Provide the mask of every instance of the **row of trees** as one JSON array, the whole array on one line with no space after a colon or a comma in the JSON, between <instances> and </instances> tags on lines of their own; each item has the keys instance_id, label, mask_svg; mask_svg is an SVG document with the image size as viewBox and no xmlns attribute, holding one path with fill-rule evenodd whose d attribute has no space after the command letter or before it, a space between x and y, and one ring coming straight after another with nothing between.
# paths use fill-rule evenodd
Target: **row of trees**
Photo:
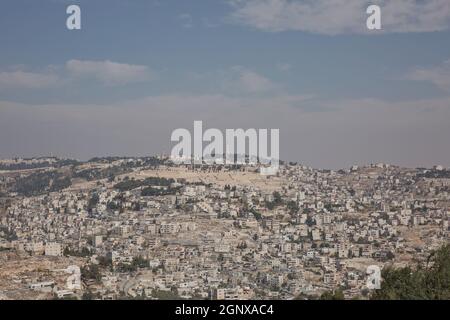
<instances>
[{"instance_id":1,"label":"row of trees","mask_svg":"<svg viewBox=\"0 0 450 320\"><path fill-rule=\"evenodd\" d=\"M48 172L41 172L33 173L27 176L18 178L12 190L20 194L28 197L43 194L47 192L56 192L64 189L71 186L71 180L69 176L65 176L61 173L54 171Z\"/></svg>"},{"instance_id":2,"label":"row of trees","mask_svg":"<svg viewBox=\"0 0 450 320\"><path fill-rule=\"evenodd\" d=\"M150 177L143 180L137 180L125 178L124 180L114 185L114 188L119 190L120 191L129 191L140 187L147 186L169 186L176 181L173 179L169 179L157 177Z\"/></svg>"}]
</instances>

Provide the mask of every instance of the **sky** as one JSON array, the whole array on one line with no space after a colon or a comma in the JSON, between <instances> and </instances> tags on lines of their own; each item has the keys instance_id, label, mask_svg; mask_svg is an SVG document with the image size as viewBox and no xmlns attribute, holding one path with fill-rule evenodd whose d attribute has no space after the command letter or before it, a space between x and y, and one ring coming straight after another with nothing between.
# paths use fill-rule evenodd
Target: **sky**
<instances>
[{"instance_id":1,"label":"sky","mask_svg":"<svg viewBox=\"0 0 450 320\"><path fill-rule=\"evenodd\" d=\"M280 129L280 158L319 168L339 168L381 162L410 167L450 166L450 0L215 0L71 0L3 0L0 5L0 158L53 155L81 159L108 155L137 156L169 153L174 144L170 140L171 132L179 127L193 130L193 120L202 120L205 128ZM366 9L372 3L381 7L382 30L366 30ZM71 3L81 7L81 30L68 30L66 9Z\"/></svg>"}]
</instances>

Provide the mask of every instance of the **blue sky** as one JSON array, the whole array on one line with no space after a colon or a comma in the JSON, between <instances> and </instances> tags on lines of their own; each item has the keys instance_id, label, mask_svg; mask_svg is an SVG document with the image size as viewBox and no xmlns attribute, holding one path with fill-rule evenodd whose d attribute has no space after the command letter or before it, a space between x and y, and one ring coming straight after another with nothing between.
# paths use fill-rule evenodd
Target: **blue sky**
<instances>
[{"instance_id":1,"label":"blue sky","mask_svg":"<svg viewBox=\"0 0 450 320\"><path fill-rule=\"evenodd\" d=\"M450 165L449 130L445 125L450 119L450 2L443 0L418 1L270 0L191 1L111 0L67 1L60 0L4 0L0 6L0 127L0 157L25 156L53 153L58 155L84 158L109 154L149 154L170 151L170 131L181 126L191 128L193 120L204 120L209 127L230 128L280 128L282 142L281 157L319 167L344 167L352 164L382 161L410 166L441 164ZM365 9L369 3L379 3L382 9L383 31L365 30ZM79 4L82 12L82 30L70 31L65 28L66 8L70 4Z\"/></svg>"}]
</instances>

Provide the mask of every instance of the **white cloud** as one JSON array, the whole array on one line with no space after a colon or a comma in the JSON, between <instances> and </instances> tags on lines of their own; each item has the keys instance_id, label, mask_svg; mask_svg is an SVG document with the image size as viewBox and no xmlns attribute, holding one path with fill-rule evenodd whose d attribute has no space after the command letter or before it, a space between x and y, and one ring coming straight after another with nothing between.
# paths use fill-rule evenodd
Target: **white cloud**
<instances>
[{"instance_id":1,"label":"white cloud","mask_svg":"<svg viewBox=\"0 0 450 320\"><path fill-rule=\"evenodd\" d=\"M417 68L407 75L407 79L417 81L423 81L430 82L442 89L450 92L450 59L446 61L441 65L437 67L423 68Z\"/></svg>"},{"instance_id":2,"label":"white cloud","mask_svg":"<svg viewBox=\"0 0 450 320\"><path fill-rule=\"evenodd\" d=\"M246 70L241 72L239 82L240 80L240 83L246 91L251 92L261 92L265 91L270 90L273 86L272 82L267 78L255 72Z\"/></svg>"},{"instance_id":3,"label":"white cloud","mask_svg":"<svg viewBox=\"0 0 450 320\"><path fill-rule=\"evenodd\" d=\"M54 74L38 73L27 72L21 71L14 71L12 72L0 72L0 88L21 88L30 89L50 87L58 84L59 80L58 76Z\"/></svg>"},{"instance_id":4,"label":"white cloud","mask_svg":"<svg viewBox=\"0 0 450 320\"><path fill-rule=\"evenodd\" d=\"M232 77L231 82L229 86L238 91L243 91L249 93L261 93L273 90L276 86L271 80L264 76L258 73L240 66L236 66L231 69L233 74Z\"/></svg>"},{"instance_id":5,"label":"white cloud","mask_svg":"<svg viewBox=\"0 0 450 320\"><path fill-rule=\"evenodd\" d=\"M367 17L366 10L370 4L377 4L381 6L382 12L382 32L390 33L442 31L450 28L450 1L446 0L371 0L282 0L229 0L234 10L229 18L232 22L253 27L265 31L275 32L286 31L301 31L313 33L332 35L352 33L371 33L366 28L366 21Z\"/></svg>"},{"instance_id":6,"label":"white cloud","mask_svg":"<svg viewBox=\"0 0 450 320\"><path fill-rule=\"evenodd\" d=\"M148 80L150 75L149 70L147 66L139 65L123 64L107 60L105 61L70 60L66 63L66 67L70 75L76 77L86 77L98 80L107 85L118 85Z\"/></svg>"},{"instance_id":7,"label":"white cloud","mask_svg":"<svg viewBox=\"0 0 450 320\"><path fill-rule=\"evenodd\" d=\"M181 22L183 28L192 28L193 26L193 19L191 15L192 14L187 13L183 13L178 16L178 17Z\"/></svg>"}]
</instances>

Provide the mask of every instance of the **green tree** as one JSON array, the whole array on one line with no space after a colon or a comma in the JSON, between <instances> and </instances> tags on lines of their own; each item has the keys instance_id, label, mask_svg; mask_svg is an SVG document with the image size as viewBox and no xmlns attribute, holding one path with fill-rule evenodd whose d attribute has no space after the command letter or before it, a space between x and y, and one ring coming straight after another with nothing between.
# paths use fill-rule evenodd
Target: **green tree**
<instances>
[{"instance_id":1,"label":"green tree","mask_svg":"<svg viewBox=\"0 0 450 320\"><path fill-rule=\"evenodd\" d=\"M341 289L336 289L338 290L331 291L327 291L321 294L323 295L320 296L320 300L345 300L344 294L343 293Z\"/></svg>"},{"instance_id":2,"label":"green tree","mask_svg":"<svg viewBox=\"0 0 450 320\"><path fill-rule=\"evenodd\" d=\"M84 280L95 280L96 282L100 282L102 276L101 275L100 269L98 265L92 264L90 264L90 265L82 267L81 270L81 278Z\"/></svg>"},{"instance_id":3,"label":"green tree","mask_svg":"<svg viewBox=\"0 0 450 320\"><path fill-rule=\"evenodd\" d=\"M427 260L425 266L418 266L414 269L410 267L398 268L385 268L382 272L382 276L381 289L373 292L371 299L378 300L446 300L450 299L450 245L446 245L431 253Z\"/></svg>"}]
</instances>

